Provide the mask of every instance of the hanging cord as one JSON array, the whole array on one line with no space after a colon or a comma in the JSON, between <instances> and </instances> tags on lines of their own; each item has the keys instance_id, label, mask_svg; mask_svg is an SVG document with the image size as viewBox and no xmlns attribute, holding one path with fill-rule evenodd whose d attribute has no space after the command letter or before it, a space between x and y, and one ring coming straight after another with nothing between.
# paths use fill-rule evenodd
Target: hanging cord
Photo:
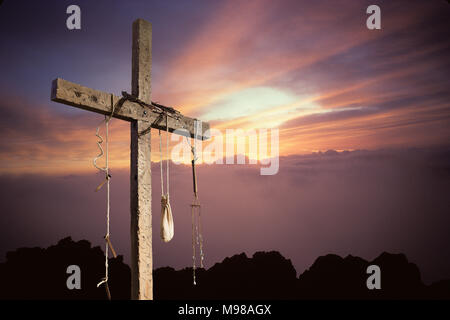
<instances>
[{"instance_id":1,"label":"hanging cord","mask_svg":"<svg viewBox=\"0 0 450 320\"><path fill-rule=\"evenodd\" d=\"M166 181L167 181L166 185L167 197L167 201L169 201L169 163L170 159L169 154L169 136L168 121L169 116L166 112L166 142L167 153L166 172Z\"/></svg>"},{"instance_id":2,"label":"hanging cord","mask_svg":"<svg viewBox=\"0 0 450 320\"><path fill-rule=\"evenodd\" d=\"M194 199L191 205L192 231L192 248L193 256L192 254L193 264L193 284L196 285L196 247L199 246L200 263L200 267L204 269L203 238L201 228L201 205L198 197L197 180L195 167L195 163L198 159L196 154L195 139L192 146L187 138L191 151L193 157L191 162L192 166L193 182ZM197 126L195 122L194 127L194 140L197 136Z\"/></svg>"},{"instance_id":3,"label":"hanging cord","mask_svg":"<svg viewBox=\"0 0 450 320\"><path fill-rule=\"evenodd\" d=\"M159 141L160 159L160 167L161 185L161 195L164 195L164 186L163 169L163 162L162 147L162 143L161 130L157 130L159 131Z\"/></svg>"},{"instance_id":4,"label":"hanging cord","mask_svg":"<svg viewBox=\"0 0 450 320\"><path fill-rule=\"evenodd\" d=\"M202 237L201 218L201 206L198 197L197 181L196 177L195 164L198 158L197 159L195 144L195 140L198 136L198 131L197 120L195 120L194 125L194 144L191 144L190 140L185 135L184 137L191 150L192 155L193 157L191 161L192 166L193 178L194 199L191 205L192 233L192 250L193 272L193 284L196 285L196 259L197 253L196 247L199 246L200 263L200 267L204 269L203 235ZM180 121L180 117L175 116L173 118L179 123L182 128L187 130L184 122ZM161 182L162 180L162 168L161 166ZM160 149L161 147L161 137L160 139Z\"/></svg>"},{"instance_id":5,"label":"hanging cord","mask_svg":"<svg viewBox=\"0 0 450 320\"><path fill-rule=\"evenodd\" d=\"M167 199L169 196L169 159L170 161L169 154L169 139L168 120L168 116L166 113L166 145L167 151L166 149L167 154L166 165L166 191ZM159 139L160 159L161 183L161 195L165 195L164 191L163 166L162 145L162 141L161 130L159 130Z\"/></svg>"},{"instance_id":6,"label":"hanging cord","mask_svg":"<svg viewBox=\"0 0 450 320\"><path fill-rule=\"evenodd\" d=\"M174 232L174 226L173 221L172 210L170 204L169 193L169 169L170 165L169 146L169 134L168 121L169 117L166 113L166 146L167 150L166 171L166 193L164 193L164 187L163 166L164 164L162 152L162 141L161 130L159 130L159 137L160 159L161 183L161 237L164 242L169 242L173 238ZM159 119L163 119L163 115L160 115Z\"/></svg>"},{"instance_id":7,"label":"hanging cord","mask_svg":"<svg viewBox=\"0 0 450 320\"><path fill-rule=\"evenodd\" d=\"M111 297L108 284L108 269L109 271L108 258L109 248L110 248L115 259L117 256L115 251L110 240L110 180L111 176L109 173L109 123L114 113L115 107L112 93L111 95L111 108L112 110L110 115L105 117L103 121L99 124L96 130L96 135L99 139L97 145L100 151L99 155L93 159L93 163L94 167L101 171L105 173L105 180L97 187L95 191L100 190L102 186L106 183L107 187L107 198L106 221L106 234L104 238L105 240L105 276L97 285L98 288L101 284L105 284L108 299L111 300ZM105 153L104 152L102 147L103 139L99 133L100 127L105 122L105 142L106 146L105 149ZM105 154L105 162L105 167L99 167L97 164L97 160L103 156Z\"/></svg>"},{"instance_id":8,"label":"hanging cord","mask_svg":"<svg viewBox=\"0 0 450 320\"><path fill-rule=\"evenodd\" d=\"M193 256L192 254L193 266L193 284L196 285L196 255L195 236L195 222L194 207L195 206L191 205L191 209L192 225L192 248Z\"/></svg>"}]
</instances>

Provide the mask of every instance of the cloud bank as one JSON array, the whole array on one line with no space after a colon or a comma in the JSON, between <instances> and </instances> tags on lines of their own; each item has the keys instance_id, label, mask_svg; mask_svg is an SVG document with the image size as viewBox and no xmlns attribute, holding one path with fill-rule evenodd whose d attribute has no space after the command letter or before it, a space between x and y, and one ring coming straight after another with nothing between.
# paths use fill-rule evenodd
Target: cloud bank
<instances>
[{"instance_id":1,"label":"cloud bank","mask_svg":"<svg viewBox=\"0 0 450 320\"><path fill-rule=\"evenodd\" d=\"M259 176L259 166L243 165L201 165L198 169L199 189L202 211L207 266L242 251L250 255L260 250L276 250L291 258L296 269L301 273L320 255L334 253L344 256L351 254L371 260L384 251L404 253L424 271L423 277L426 282L450 277L450 255L448 249L450 225L448 190L450 186L450 147L436 149L388 149L384 150L343 152L330 151L301 156L290 156L280 159L280 172L274 176ZM46 246L69 234L75 239L87 239L100 246L105 230L105 195L94 191L102 175L1 175L0 182L2 196L0 222L0 255L19 246ZM191 221L189 205L192 197L190 168L182 165L171 167L171 195L175 226L175 238L166 245L159 238L159 164L154 162L153 167L153 220L154 266L158 267L167 265L177 268L191 265ZM112 192L111 231L113 243L119 253L129 259L129 179L127 170L112 170Z\"/></svg>"}]
</instances>

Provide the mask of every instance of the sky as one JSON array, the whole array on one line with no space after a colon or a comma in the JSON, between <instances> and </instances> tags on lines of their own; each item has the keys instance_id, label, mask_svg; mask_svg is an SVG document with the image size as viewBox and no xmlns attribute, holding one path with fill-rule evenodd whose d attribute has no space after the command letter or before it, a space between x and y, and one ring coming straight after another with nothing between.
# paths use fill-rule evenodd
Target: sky
<instances>
[{"instance_id":1,"label":"sky","mask_svg":"<svg viewBox=\"0 0 450 320\"><path fill-rule=\"evenodd\" d=\"M320 255L328 253L351 254L370 259L385 251L404 252L425 271L424 277L430 281L450 276L450 258L442 243L448 243L449 182L450 92L450 5L444 0L416 1L267 1L39 1L5 0L0 7L0 35L2 42L0 53L0 183L2 192L0 254L19 246L48 245L67 235L101 244L104 221L104 194L92 192L101 178L91 163L97 152L95 130L102 116L50 101L51 81L57 77L120 96L121 91L131 92L131 25L135 19L142 18L152 22L152 100L174 107L186 115L208 121L213 129L279 130L280 170L275 176L260 176L258 164L235 165L205 164L199 167L201 198L205 206L205 231L209 264L243 251L278 250L292 260L298 272L302 272ZM129 198L129 123L113 119L110 126L110 164L113 175L115 245L129 258ZM173 243L163 246L154 232L155 265L187 266L190 262L188 205L191 197L189 167L172 164L172 186L176 233ZM81 7L81 30L68 30L66 8L73 3ZM381 8L381 30L368 30L366 8L375 3ZM152 133L153 189L158 190L158 133ZM154 208L154 226L159 224L159 211ZM154 204L158 204L159 191L154 191Z\"/></svg>"}]
</instances>

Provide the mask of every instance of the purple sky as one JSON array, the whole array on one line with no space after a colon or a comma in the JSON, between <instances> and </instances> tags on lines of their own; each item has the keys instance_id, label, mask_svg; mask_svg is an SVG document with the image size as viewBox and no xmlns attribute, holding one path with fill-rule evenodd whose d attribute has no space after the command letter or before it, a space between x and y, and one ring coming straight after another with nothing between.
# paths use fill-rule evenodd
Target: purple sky
<instances>
[{"instance_id":1,"label":"purple sky","mask_svg":"<svg viewBox=\"0 0 450 320\"><path fill-rule=\"evenodd\" d=\"M280 164L280 172L273 176L260 176L258 167L247 165L204 165L199 167L199 190L203 207L203 221L207 267L225 257L242 252L250 254L259 250L277 250L293 261L298 273L309 267L318 256L329 253L357 255L370 260L384 251L405 253L411 261L418 264L426 282L450 277L449 226L450 149L419 149L337 152L283 157ZM1 213L0 254L20 246L47 246L68 235L76 239L87 239L96 245L101 245L105 226L105 194L92 192L101 180L100 175L90 174L81 175L45 176L32 174L24 176L3 176L0 182L2 196ZM191 182L190 168L185 166L172 166L171 195L175 226L175 238L166 245L159 238L159 163L153 163L153 188L154 262L156 267L169 265L178 268L189 266L191 262L190 221ZM111 231L114 247L129 260L129 179L127 170L113 170Z\"/></svg>"},{"instance_id":2,"label":"purple sky","mask_svg":"<svg viewBox=\"0 0 450 320\"><path fill-rule=\"evenodd\" d=\"M131 24L137 18L148 19L153 25L152 99L178 108L187 115L207 119L214 128L278 128L280 132L280 172L274 176L259 176L259 165L201 165L198 171L201 201L204 205L204 229L207 266L243 251L251 254L257 250L278 250L293 262L299 274L319 256L329 253L350 254L372 259L384 251L405 253L411 261L418 264L427 282L450 277L449 217L450 119L450 6L443 0L417 1L376 1L382 11L382 30L369 31L365 26L366 8L374 1L304 1L294 0L272 1L33 1L7 0L0 6L0 111L0 193L0 261L7 251L22 246L48 246L69 235L100 246L105 228L105 194L92 192L102 178L92 167L92 158L97 154L94 133L101 116L49 101L51 82L58 77L96 89L119 94L123 90L130 92L131 60ZM191 265L190 218L191 180L189 167L172 165L171 196L175 222L175 239L166 245L159 240L159 163L153 164L154 263L156 267L168 265L179 268ZM129 259L129 124L116 120L111 123L112 205L112 241L118 252ZM65 27L67 5L75 3L82 9L82 30L70 31Z\"/></svg>"}]
</instances>

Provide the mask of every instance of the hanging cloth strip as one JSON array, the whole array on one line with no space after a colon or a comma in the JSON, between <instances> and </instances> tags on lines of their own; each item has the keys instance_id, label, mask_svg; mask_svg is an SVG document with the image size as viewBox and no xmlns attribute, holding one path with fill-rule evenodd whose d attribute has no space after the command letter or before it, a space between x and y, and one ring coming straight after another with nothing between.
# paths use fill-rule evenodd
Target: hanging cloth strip
<instances>
[{"instance_id":1,"label":"hanging cloth strip","mask_svg":"<svg viewBox=\"0 0 450 320\"><path fill-rule=\"evenodd\" d=\"M107 187L107 198L106 221L106 235L104 236L105 242L105 277L97 284L97 288L104 283L108 299L111 300L111 296L108 284L108 272L109 268L108 263L108 253L110 248L113 255L116 259L117 256L115 251L110 240L110 182L111 176L109 173L109 123L114 113L115 106L113 100L113 96L111 93L111 108L112 110L110 115L105 117L103 121L99 124L96 130L96 136L99 140L98 139L97 145L100 151L99 155L93 159L93 163L94 167L101 171L105 173L105 180L96 188L96 192L100 190L105 183ZM105 122L106 149L104 154L104 152L102 147L103 139L99 133L100 127ZM103 156L105 154L105 167L99 167L97 164L97 160Z\"/></svg>"},{"instance_id":2,"label":"hanging cloth strip","mask_svg":"<svg viewBox=\"0 0 450 320\"><path fill-rule=\"evenodd\" d=\"M199 249L200 267L204 268L203 238L202 234L201 225L201 205L198 197L197 180L196 176L195 163L198 159L196 153L195 143L195 139L198 134L197 130L198 132L197 119L194 124L194 144L190 146L193 157L191 162L192 166L193 184L194 199L191 205L192 231L192 247L193 253L192 257L193 261L193 284L196 285L196 248L198 245Z\"/></svg>"},{"instance_id":3,"label":"hanging cloth strip","mask_svg":"<svg viewBox=\"0 0 450 320\"><path fill-rule=\"evenodd\" d=\"M162 153L162 142L161 131L159 130L160 161L161 179L161 232L161 239L165 242L169 242L173 238L174 234L174 224L173 219L172 212L169 200L169 160L170 162L169 153L169 141L168 120L168 116L166 112L166 138L167 144L166 146L167 150L166 173L166 180L167 178L166 187L166 194L164 194L163 164Z\"/></svg>"}]
</instances>

